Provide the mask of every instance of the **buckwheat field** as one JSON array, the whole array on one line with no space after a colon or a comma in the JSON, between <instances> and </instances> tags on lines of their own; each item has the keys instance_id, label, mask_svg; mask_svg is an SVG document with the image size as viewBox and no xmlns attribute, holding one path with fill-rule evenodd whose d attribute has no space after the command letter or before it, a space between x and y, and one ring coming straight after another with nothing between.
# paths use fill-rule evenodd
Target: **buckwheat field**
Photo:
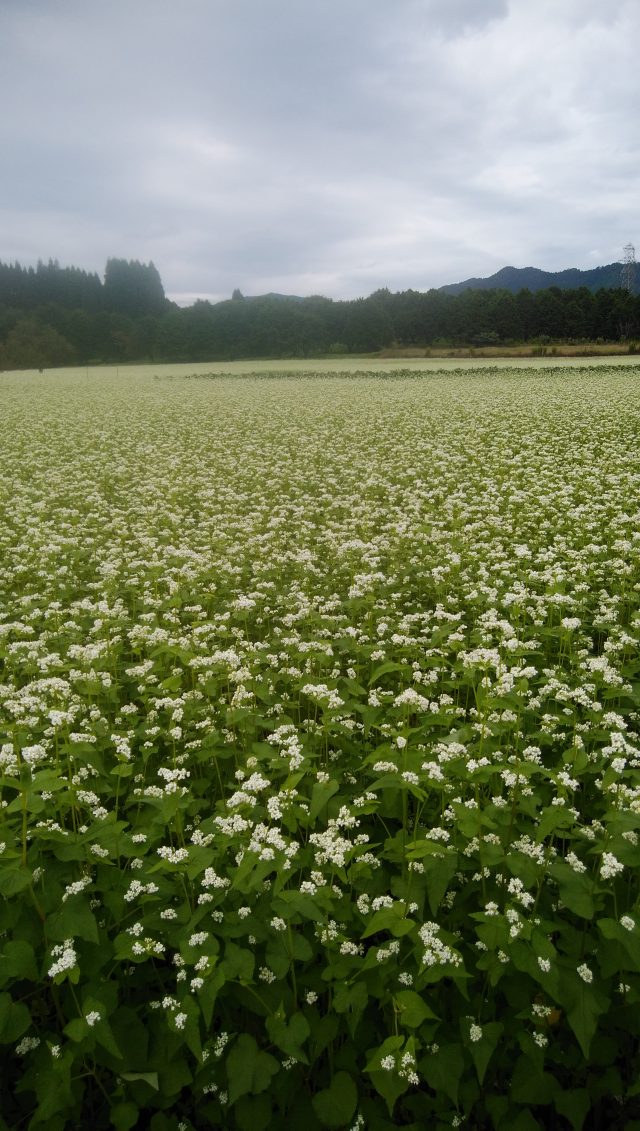
<instances>
[{"instance_id":1,"label":"buckwheat field","mask_svg":"<svg viewBox=\"0 0 640 1131\"><path fill-rule=\"evenodd\" d=\"M638 1041L640 1033L640 365L536 367L349 372L300 372L76 371L0 375L0 727L0 1128L294 1129L489 1128L514 1130L640 1128Z\"/></svg>"}]
</instances>

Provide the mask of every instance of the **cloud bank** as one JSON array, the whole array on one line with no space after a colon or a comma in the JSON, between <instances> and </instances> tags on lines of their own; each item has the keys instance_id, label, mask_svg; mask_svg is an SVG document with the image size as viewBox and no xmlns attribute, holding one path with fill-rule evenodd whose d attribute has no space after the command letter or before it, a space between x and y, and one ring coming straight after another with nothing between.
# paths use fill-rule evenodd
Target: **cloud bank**
<instances>
[{"instance_id":1,"label":"cloud bank","mask_svg":"<svg viewBox=\"0 0 640 1131\"><path fill-rule=\"evenodd\" d=\"M83 1L5 0L0 15L0 70L4 108L0 128L4 168L0 184L0 258L28 263L51 257L101 273L108 255L155 261L169 295L184 304L197 297L226 298L236 286L249 295L268 291L350 298L381 287L425 289L511 264L556 270L612 262L637 234L640 73L633 58L640 35L638 0L563 0L362 0L324 0L321 5L289 0L144 0L96 5Z\"/></svg>"}]
</instances>

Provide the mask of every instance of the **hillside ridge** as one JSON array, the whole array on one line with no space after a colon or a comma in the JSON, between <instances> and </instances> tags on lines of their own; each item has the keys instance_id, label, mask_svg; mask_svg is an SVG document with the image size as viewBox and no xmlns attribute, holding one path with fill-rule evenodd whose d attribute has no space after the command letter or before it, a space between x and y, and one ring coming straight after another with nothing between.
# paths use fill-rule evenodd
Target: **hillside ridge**
<instances>
[{"instance_id":1,"label":"hillside ridge","mask_svg":"<svg viewBox=\"0 0 640 1131\"><path fill-rule=\"evenodd\" d=\"M610 264L586 270L570 268L557 272L546 271L532 266L520 268L512 266L505 266L491 276L483 278L474 277L455 283L445 285L437 289L445 293L458 294L467 289L501 289L516 293L524 288L534 292L554 286L563 289L576 289L584 287L593 292L603 288L618 288L621 284L622 265L619 261ZM636 273L635 288L637 292L640 284L640 267L636 263Z\"/></svg>"}]
</instances>

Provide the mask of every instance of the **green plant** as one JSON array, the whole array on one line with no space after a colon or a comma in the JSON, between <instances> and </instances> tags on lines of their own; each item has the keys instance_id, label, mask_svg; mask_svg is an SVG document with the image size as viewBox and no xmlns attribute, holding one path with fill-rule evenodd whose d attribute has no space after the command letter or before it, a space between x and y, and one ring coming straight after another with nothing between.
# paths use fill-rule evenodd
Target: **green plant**
<instances>
[{"instance_id":1,"label":"green plant","mask_svg":"<svg viewBox=\"0 0 640 1131\"><path fill-rule=\"evenodd\" d=\"M638 672L640 549L632 494L638 477L636 367L490 368L426 373L197 375L167 381L113 376L90 388L83 373L6 380L1 450L4 502L0 696L4 733L0 750L0 1042L4 1048L0 1127L228 1128L435 1128L630 1127L638 1117L640 779Z\"/></svg>"}]
</instances>

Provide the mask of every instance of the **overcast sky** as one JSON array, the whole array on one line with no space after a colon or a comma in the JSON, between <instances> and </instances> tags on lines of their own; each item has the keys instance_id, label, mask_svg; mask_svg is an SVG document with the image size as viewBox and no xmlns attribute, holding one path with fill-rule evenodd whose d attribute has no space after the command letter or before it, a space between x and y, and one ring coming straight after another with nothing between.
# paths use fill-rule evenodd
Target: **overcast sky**
<instances>
[{"instance_id":1,"label":"overcast sky","mask_svg":"<svg viewBox=\"0 0 640 1131\"><path fill-rule=\"evenodd\" d=\"M272 291L343 298L365 295L380 287L426 289L507 266L590 267L619 260L628 241L640 244L640 2L632 0L0 0L0 260L31 264L51 258L103 274L108 256L155 262L169 296L184 304L198 297L228 298L237 286L247 295Z\"/></svg>"}]
</instances>

